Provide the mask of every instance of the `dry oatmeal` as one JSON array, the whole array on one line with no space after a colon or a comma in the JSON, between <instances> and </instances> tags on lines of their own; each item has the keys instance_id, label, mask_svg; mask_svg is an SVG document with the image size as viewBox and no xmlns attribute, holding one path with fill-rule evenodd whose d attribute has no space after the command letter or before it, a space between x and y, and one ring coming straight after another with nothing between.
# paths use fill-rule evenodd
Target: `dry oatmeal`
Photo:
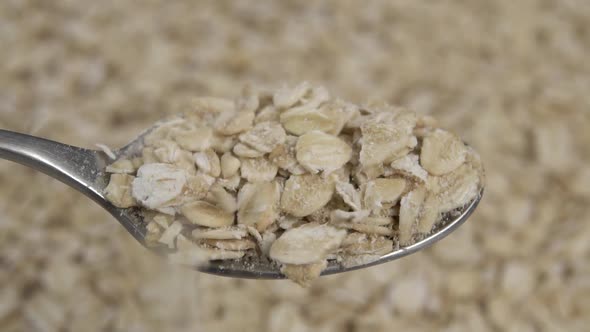
<instances>
[{"instance_id":1,"label":"dry oatmeal","mask_svg":"<svg viewBox=\"0 0 590 332\"><path fill-rule=\"evenodd\" d=\"M42 331L171 331L264 331L383 332L392 330L461 332L472 331L584 332L590 327L589 276L590 200L590 61L590 3L586 0L406 1L341 1L152 1L88 0L64 1L0 0L0 127L91 148L98 142L114 147L125 145L131 137L178 108L175 101L184 100L193 108L192 96L234 96L248 82L278 86L306 79L326 85L332 93L358 104L371 99L385 100L437 118L442 126L458 133L481 154L486 170L486 196L471 219L444 241L395 263L322 278L306 289L288 282L221 278L174 266L147 254L110 215L81 195L46 176L8 162L0 162L0 331ZM266 96L254 123L278 119ZM198 99L199 107L234 108L233 99ZM238 175L216 180L229 190L242 181ZM514 299L524 279L534 289L523 298ZM294 155L284 159L291 174L301 168ZM522 279L510 271L516 263L534 277ZM232 144L213 136L204 148ZM298 225L289 217L277 220L284 230ZM205 185L206 175L193 182L196 194ZM321 131L332 125L313 113ZM427 133L417 126L415 136ZM412 163L394 171L405 172Z\"/></svg>"},{"instance_id":2,"label":"dry oatmeal","mask_svg":"<svg viewBox=\"0 0 590 332\"><path fill-rule=\"evenodd\" d=\"M160 124L144 138L143 154L115 160L106 170L112 174L106 197L119 207L141 207L148 225L148 246L163 245L177 251L172 255L175 261L195 262L198 256L214 260L247 257L266 257L279 264L287 277L307 287L326 268L328 260L334 260L348 267L368 263L393 250L413 243L431 232L445 214L466 205L478 196L483 183L483 170L477 154L455 135L438 127L431 118L419 116L409 110L383 105L357 106L331 98L326 89L303 83L292 88L283 87L275 91L246 89L237 100L220 103L223 107L203 101L185 114ZM211 143L214 138L231 143L218 145ZM227 185L229 179L235 179L232 186ZM130 157L140 161L132 164Z\"/></svg>"}]
</instances>

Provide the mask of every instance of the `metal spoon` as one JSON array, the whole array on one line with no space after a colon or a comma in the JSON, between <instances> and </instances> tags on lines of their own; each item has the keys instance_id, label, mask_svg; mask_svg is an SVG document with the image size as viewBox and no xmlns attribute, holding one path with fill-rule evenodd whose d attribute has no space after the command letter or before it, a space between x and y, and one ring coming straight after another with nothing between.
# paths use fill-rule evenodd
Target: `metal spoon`
<instances>
[{"instance_id":1,"label":"metal spoon","mask_svg":"<svg viewBox=\"0 0 590 332\"><path fill-rule=\"evenodd\" d=\"M115 217L138 242L145 247L146 225L137 208L123 209L116 207L107 200L103 193L109 181L109 175L105 171L106 166L112 161L105 152L77 147L33 136L0 129L0 158L10 160L42 172L81 192L97 203ZM326 275L344 272L376 265L400 258L418 251L427 247L447 236L468 219L477 206L483 193L483 187L478 197L462 209L452 216L447 216L444 222L425 238L411 245L395 250L368 264L345 268L341 266L336 262L330 262L327 269L323 270L322 275ZM228 261L212 261L208 265L196 268L200 271L212 274L231 277L262 279L284 279L277 266L265 263L234 261ZM143 138L151 130L147 130L137 139L121 149L113 151L116 156L139 154L143 143Z\"/></svg>"}]
</instances>

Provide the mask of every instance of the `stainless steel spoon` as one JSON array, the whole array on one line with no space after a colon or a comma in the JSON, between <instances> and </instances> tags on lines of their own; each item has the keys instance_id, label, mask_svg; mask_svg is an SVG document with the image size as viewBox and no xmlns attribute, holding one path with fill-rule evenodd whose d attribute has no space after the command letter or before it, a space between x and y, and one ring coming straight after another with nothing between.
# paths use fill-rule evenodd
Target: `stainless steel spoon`
<instances>
[{"instance_id":1,"label":"stainless steel spoon","mask_svg":"<svg viewBox=\"0 0 590 332\"><path fill-rule=\"evenodd\" d=\"M81 192L97 203L115 217L138 242L145 247L145 224L137 208L123 209L116 207L107 200L103 193L109 181L109 175L105 171L106 165L113 161L103 152L69 145L33 136L0 129L0 158L10 160L42 172ZM327 269L323 271L321 275L326 275L344 272L372 266L394 260L418 251L427 247L447 236L467 220L477 206L483 193L483 188L478 197L460 211L452 216L447 216L444 222L425 238L411 245L396 250L383 256L378 260L368 264L344 268L336 262L330 262ZM233 277L263 279L284 279L277 266L265 263L234 261L229 261L213 261L208 265L196 268L203 272L224 276ZM143 144L143 139L150 129L137 139L121 149L113 151L117 156L138 154Z\"/></svg>"}]
</instances>

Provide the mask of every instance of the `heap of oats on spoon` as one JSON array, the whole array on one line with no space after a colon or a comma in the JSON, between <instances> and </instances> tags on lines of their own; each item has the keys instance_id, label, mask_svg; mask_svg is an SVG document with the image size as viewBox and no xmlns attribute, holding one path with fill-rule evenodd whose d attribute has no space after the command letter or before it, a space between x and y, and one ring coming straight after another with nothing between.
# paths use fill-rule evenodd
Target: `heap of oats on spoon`
<instances>
[{"instance_id":1,"label":"heap of oats on spoon","mask_svg":"<svg viewBox=\"0 0 590 332\"><path fill-rule=\"evenodd\" d=\"M232 270L247 271L243 276L262 277L280 273L305 286L323 273L333 273L371 265L403 256L422 248L441 238L465 220L477 205L483 191L484 172L479 156L457 136L438 127L433 117L417 115L407 109L381 104L359 106L331 97L323 87L303 83L295 87L272 90L247 87L235 101L209 97L196 99L190 112L161 122L143 136L141 147L132 154L123 154L106 168L111 180L105 190L105 197L119 208L139 208L146 226L145 245L165 250L170 261L194 267L208 261L215 273L232 275Z\"/></svg>"}]
</instances>

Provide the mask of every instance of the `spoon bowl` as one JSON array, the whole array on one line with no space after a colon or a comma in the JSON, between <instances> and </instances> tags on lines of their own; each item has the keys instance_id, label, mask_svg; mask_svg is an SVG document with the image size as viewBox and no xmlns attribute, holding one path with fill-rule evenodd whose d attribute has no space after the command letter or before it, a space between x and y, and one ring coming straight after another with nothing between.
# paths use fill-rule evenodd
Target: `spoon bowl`
<instances>
[{"instance_id":1,"label":"spoon bowl","mask_svg":"<svg viewBox=\"0 0 590 332\"><path fill-rule=\"evenodd\" d=\"M140 208L118 208L106 199L104 192L110 176L105 170L107 165L114 161L103 151L82 148L20 133L0 129L0 158L12 161L42 172L79 191L94 201L116 218L119 222L140 244L156 254L165 255L163 251L147 247L145 243L146 223L142 218ZM350 271L385 263L408 255L430 246L448 235L466 221L476 208L483 194L483 187L478 196L466 206L445 216L442 222L430 234L411 245L395 249L391 252L370 263L345 268L335 261L331 261L321 275L327 275ZM256 261L240 260L225 260L223 261L212 261L204 266L194 267L199 271L216 275L230 277L258 279L285 279L277 264ZM143 144L143 139L155 126L141 134L137 139L120 149L113 151L115 157L139 155Z\"/></svg>"}]
</instances>

